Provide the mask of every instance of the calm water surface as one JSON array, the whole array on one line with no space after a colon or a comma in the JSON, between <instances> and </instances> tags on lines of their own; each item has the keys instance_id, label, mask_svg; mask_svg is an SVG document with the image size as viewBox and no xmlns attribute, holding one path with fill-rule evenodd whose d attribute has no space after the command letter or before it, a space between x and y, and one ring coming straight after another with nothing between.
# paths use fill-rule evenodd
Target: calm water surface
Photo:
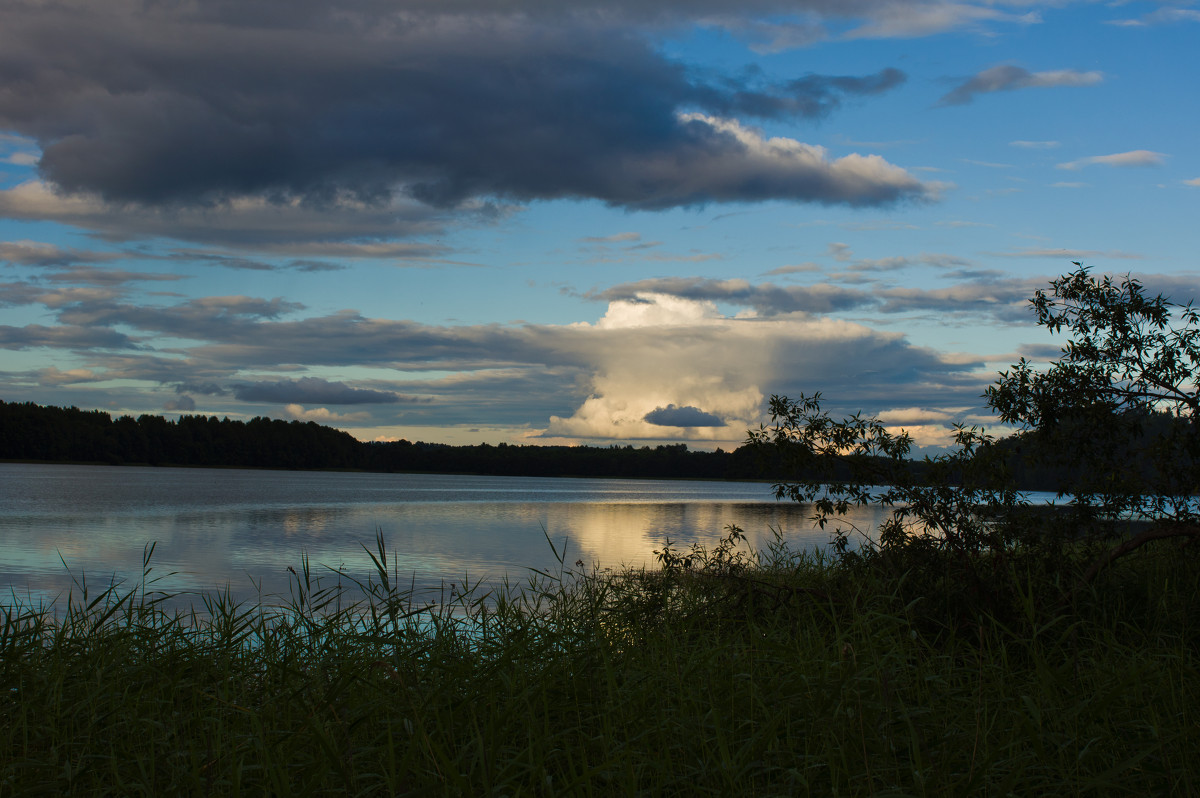
<instances>
[{"instance_id":1,"label":"calm water surface","mask_svg":"<svg viewBox=\"0 0 1200 798\"><path fill-rule=\"evenodd\" d=\"M71 588L73 578L103 587L113 578L138 578L145 545L156 541L152 575L165 575L156 587L172 591L228 589L238 598L287 594L289 565L298 568L303 554L313 563L364 576L371 565L362 545L373 546L377 529L383 534L396 569L422 591L465 579L523 581L531 570L557 567L547 534L571 565L578 560L604 567L649 564L666 537L684 549L694 542L712 545L732 522L745 530L752 544L765 546L776 528L793 546L824 544L829 534L812 528L811 508L775 500L767 484L753 483L262 471L54 465L0 464L0 592L45 601Z\"/></svg>"}]
</instances>

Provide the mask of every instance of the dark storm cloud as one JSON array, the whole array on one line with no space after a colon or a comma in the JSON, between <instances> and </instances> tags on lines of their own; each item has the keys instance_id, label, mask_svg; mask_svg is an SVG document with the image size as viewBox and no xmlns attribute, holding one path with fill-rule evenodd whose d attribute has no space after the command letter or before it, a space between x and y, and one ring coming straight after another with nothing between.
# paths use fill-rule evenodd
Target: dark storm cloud
<instances>
[{"instance_id":1,"label":"dark storm cloud","mask_svg":"<svg viewBox=\"0 0 1200 798\"><path fill-rule=\"evenodd\" d=\"M638 36L591 20L545 24L521 15L460 17L380 12L387 4L288 3L152 5L142 11L111 1L77 6L8 5L0 15L0 127L36 140L42 151L39 169L43 179L71 195L136 206L130 224L155 225L144 208L208 208L217 216L242 197L318 214L356 203L366 210L393 202L397 185L428 206L453 207L479 196L518 200L592 198L628 208L663 208L708 202L777 199L869 206L932 196L933 188L878 157L831 160L819 149L781 144L717 119L731 113L771 118L823 115L847 98L884 92L904 79L894 68L863 77L810 75L781 86L759 87L726 79L702 83ZM58 209L85 222L106 209Z\"/></svg>"},{"instance_id":2,"label":"dark storm cloud","mask_svg":"<svg viewBox=\"0 0 1200 798\"><path fill-rule=\"evenodd\" d=\"M725 427L725 422L719 417L693 406L678 407L672 403L664 407L657 408L644 416L644 420L654 425L674 427Z\"/></svg>"},{"instance_id":3,"label":"dark storm cloud","mask_svg":"<svg viewBox=\"0 0 1200 798\"><path fill-rule=\"evenodd\" d=\"M396 393L348 387L345 383L311 377L306 377L296 380L283 380L275 382L258 382L233 385L233 391L236 398L242 401L282 403L351 405L366 404L393 404L405 401L418 401L410 397L402 397Z\"/></svg>"},{"instance_id":4,"label":"dark storm cloud","mask_svg":"<svg viewBox=\"0 0 1200 798\"><path fill-rule=\"evenodd\" d=\"M866 292L824 284L809 286L778 286L771 283L753 284L741 279L719 280L694 277L671 277L650 279L621 284L598 293L588 294L589 298L607 301L622 300L638 301L638 295L643 293L671 295L687 299L720 302L753 308L765 316L793 312L828 313L872 304L876 301Z\"/></svg>"}]
</instances>

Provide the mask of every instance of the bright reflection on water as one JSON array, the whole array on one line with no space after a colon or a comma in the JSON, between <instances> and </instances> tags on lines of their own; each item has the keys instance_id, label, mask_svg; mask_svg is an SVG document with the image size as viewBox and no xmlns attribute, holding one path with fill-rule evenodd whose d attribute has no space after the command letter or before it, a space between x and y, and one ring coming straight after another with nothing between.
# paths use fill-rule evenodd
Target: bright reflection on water
<instances>
[{"instance_id":1,"label":"bright reflection on water","mask_svg":"<svg viewBox=\"0 0 1200 798\"><path fill-rule=\"evenodd\" d=\"M312 563L365 577L371 564L362 546L373 546L377 529L382 532L400 574L423 591L447 582L525 580L531 569L557 569L547 534L570 565L579 560L604 567L653 564L653 552L668 538L681 549L697 542L711 546L731 523L743 527L752 546L765 547L777 529L793 547L825 544L830 533L812 528L812 508L775 500L767 484L749 483L262 471L51 465L0 464L0 591L23 598L52 599L85 574L90 586L104 587L113 576L134 580L140 575L144 545L156 541L152 576L167 575L156 587L174 592L229 588L236 598L288 593L288 565L298 569L304 552ZM878 523L879 508L865 508L854 521L865 530Z\"/></svg>"}]
</instances>

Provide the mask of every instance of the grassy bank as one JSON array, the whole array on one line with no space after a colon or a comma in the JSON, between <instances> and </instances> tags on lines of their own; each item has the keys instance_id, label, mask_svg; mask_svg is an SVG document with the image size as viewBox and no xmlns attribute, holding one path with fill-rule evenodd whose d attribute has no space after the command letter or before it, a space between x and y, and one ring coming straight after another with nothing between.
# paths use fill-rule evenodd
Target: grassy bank
<instances>
[{"instance_id":1,"label":"grassy bank","mask_svg":"<svg viewBox=\"0 0 1200 798\"><path fill-rule=\"evenodd\" d=\"M213 596L194 614L169 614L150 583L75 599L56 610L6 606L0 645L0 794L671 795L1099 795L1194 794L1200 790L1200 680L1197 665L1200 584L1193 554L1140 554L1099 579L1078 607L1042 612L1027 579L1028 607L1004 618L946 616L946 599L927 601L903 578L780 548L748 556L730 542L712 552L668 553L665 572L579 573L570 567L487 596L469 589L441 606L417 606L398 584L381 547L374 578L352 590L320 585L302 562L290 607L237 606Z\"/></svg>"}]
</instances>

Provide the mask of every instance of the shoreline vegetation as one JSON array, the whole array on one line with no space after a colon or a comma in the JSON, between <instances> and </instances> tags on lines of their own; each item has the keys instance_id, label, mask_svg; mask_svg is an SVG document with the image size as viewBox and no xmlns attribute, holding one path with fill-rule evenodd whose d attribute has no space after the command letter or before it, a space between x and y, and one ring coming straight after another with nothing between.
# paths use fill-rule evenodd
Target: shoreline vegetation
<instances>
[{"instance_id":1,"label":"shoreline vegetation","mask_svg":"<svg viewBox=\"0 0 1200 798\"><path fill-rule=\"evenodd\" d=\"M602 572L566 563L490 593L460 585L442 605L418 604L407 591L379 537L372 552L375 574L363 583L300 562L287 607L274 609L210 593L189 614L164 609L170 597L155 591L150 549L138 584L75 593L61 610L4 604L0 635L0 792L6 795L788 795L1195 795L1200 779L1194 744L1200 725L1197 655L1200 583L1193 553L1139 551L1094 582L1073 606L1046 613L1041 594L1054 588L1050 573L1011 572L1017 603L1003 618L973 612L965 589L843 558L776 545L752 553L733 527L714 549L659 550L660 569Z\"/></svg>"}]
</instances>

